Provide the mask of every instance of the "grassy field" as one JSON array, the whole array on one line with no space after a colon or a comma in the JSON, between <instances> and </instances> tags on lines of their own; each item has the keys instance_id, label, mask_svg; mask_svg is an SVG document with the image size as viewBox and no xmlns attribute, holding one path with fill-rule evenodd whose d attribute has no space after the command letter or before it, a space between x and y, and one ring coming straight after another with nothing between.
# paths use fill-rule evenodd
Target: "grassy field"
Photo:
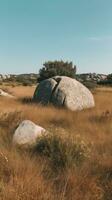
<instances>
[{"instance_id":1,"label":"grassy field","mask_svg":"<svg viewBox=\"0 0 112 200\"><path fill-rule=\"evenodd\" d=\"M0 97L0 200L77 200L112 200L112 88L99 88L93 91L96 104L95 108L79 112L72 112L62 109L57 109L53 107L46 107L38 106L27 101L34 93L35 87L27 87L19 86L15 87L7 86L1 86L1 87L15 96L15 99L8 99ZM41 138L37 143L35 150L22 150L15 148L12 144L12 138L14 131L18 125L23 119L28 119L40 125L49 131L49 136Z\"/></svg>"}]
</instances>

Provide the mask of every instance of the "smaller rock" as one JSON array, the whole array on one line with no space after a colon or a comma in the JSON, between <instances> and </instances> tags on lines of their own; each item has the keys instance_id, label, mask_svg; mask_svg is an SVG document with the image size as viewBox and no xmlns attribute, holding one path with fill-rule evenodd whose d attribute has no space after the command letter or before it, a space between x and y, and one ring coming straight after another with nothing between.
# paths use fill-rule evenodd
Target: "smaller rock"
<instances>
[{"instance_id":1,"label":"smaller rock","mask_svg":"<svg viewBox=\"0 0 112 200\"><path fill-rule=\"evenodd\" d=\"M0 96L5 97L13 98L15 97L5 92L1 89L0 90Z\"/></svg>"},{"instance_id":2,"label":"smaller rock","mask_svg":"<svg viewBox=\"0 0 112 200\"><path fill-rule=\"evenodd\" d=\"M27 146L31 146L35 144L36 144L36 142L38 137L42 136L43 132L44 134L46 130L43 128L39 126L28 120L24 120L15 131L13 138L13 144L21 146L23 145Z\"/></svg>"}]
</instances>

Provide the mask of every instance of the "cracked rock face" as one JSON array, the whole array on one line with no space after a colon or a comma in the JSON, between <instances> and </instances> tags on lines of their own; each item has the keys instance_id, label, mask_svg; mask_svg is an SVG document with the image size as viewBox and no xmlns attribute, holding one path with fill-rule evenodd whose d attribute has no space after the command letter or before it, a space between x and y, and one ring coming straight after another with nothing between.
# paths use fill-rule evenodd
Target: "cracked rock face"
<instances>
[{"instance_id":1,"label":"cracked rock face","mask_svg":"<svg viewBox=\"0 0 112 200\"><path fill-rule=\"evenodd\" d=\"M73 111L80 110L88 108L94 107L95 103L94 104L94 99L92 93L83 85L79 82L74 79L64 76L57 76L43 81L38 85L36 89L33 97L35 101L44 105L51 103L56 106L63 106Z\"/></svg>"}]
</instances>

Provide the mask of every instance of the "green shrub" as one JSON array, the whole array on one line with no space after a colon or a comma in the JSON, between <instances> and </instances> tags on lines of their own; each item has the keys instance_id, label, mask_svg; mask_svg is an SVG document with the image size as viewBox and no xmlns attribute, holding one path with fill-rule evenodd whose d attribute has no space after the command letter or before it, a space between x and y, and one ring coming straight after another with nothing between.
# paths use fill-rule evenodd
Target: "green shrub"
<instances>
[{"instance_id":1,"label":"green shrub","mask_svg":"<svg viewBox=\"0 0 112 200\"><path fill-rule=\"evenodd\" d=\"M35 150L35 152L45 157L49 160L52 167L56 170L56 169L65 168L68 166L75 165L80 165L85 159L89 157L90 151L89 145L80 139L75 138L74 140L68 139L63 139L56 135L46 135L48 136L44 136L39 139L38 138L37 144Z\"/></svg>"},{"instance_id":2,"label":"green shrub","mask_svg":"<svg viewBox=\"0 0 112 200\"><path fill-rule=\"evenodd\" d=\"M45 66L41 69L40 68L38 80L39 82L57 75L60 76L67 76L73 78L75 77L76 70L76 66L75 65L74 67L72 62L56 61L47 61L49 62L45 62L43 65Z\"/></svg>"}]
</instances>

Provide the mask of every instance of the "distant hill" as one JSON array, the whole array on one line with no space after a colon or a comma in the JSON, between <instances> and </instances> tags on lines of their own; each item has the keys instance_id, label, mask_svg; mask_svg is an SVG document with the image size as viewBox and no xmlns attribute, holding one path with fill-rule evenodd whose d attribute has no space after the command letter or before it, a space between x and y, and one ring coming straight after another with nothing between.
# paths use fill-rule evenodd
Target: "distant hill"
<instances>
[{"instance_id":1,"label":"distant hill","mask_svg":"<svg viewBox=\"0 0 112 200\"><path fill-rule=\"evenodd\" d=\"M34 73L31 73L27 74L18 74L20 75L12 74L6 74L4 75L0 74L0 80L13 79L19 80L20 79L33 80L37 80L37 78L39 75ZM85 81L83 80L92 81L96 81L105 80L107 77L108 76L104 74L88 73L85 73L81 74L76 74L76 79L78 79L80 81Z\"/></svg>"},{"instance_id":2,"label":"distant hill","mask_svg":"<svg viewBox=\"0 0 112 200\"><path fill-rule=\"evenodd\" d=\"M87 73L83 74L76 74L76 79L90 89L94 89L96 87L100 84L100 85L104 85L104 84L107 79L107 75L103 74L90 73Z\"/></svg>"},{"instance_id":3,"label":"distant hill","mask_svg":"<svg viewBox=\"0 0 112 200\"><path fill-rule=\"evenodd\" d=\"M29 74L18 74L20 75L12 74L4 75L0 74L0 81L3 82L15 82L22 83L24 85L28 85L37 83L38 74L31 73Z\"/></svg>"},{"instance_id":4,"label":"distant hill","mask_svg":"<svg viewBox=\"0 0 112 200\"><path fill-rule=\"evenodd\" d=\"M0 82L17 82L21 84L26 86L29 85L35 84L37 83L37 79L39 76L39 75L34 73L31 73L27 74L18 74L20 75L12 74L8 74L4 75L0 74ZM100 84L105 84L107 79L107 75L103 74L91 73L84 73L82 74L76 74L75 78L82 83L86 85L86 86L92 88L90 87L95 87L96 85L102 83Z\"/></svg>"},{"instance_id":5,"label":"distant hill","mask_svg":"<svg viewBox=\"0 0 112 200\"><path fill-rule=\"evenodd\" d=\"M107 75L103 74L91 73L86 73L84 74L78 74L76 75L76 79L80 81L80 82L87 81L91 81L96 82L100 81L105 80L107 79Z\"/></svg>"}]
</instances>

